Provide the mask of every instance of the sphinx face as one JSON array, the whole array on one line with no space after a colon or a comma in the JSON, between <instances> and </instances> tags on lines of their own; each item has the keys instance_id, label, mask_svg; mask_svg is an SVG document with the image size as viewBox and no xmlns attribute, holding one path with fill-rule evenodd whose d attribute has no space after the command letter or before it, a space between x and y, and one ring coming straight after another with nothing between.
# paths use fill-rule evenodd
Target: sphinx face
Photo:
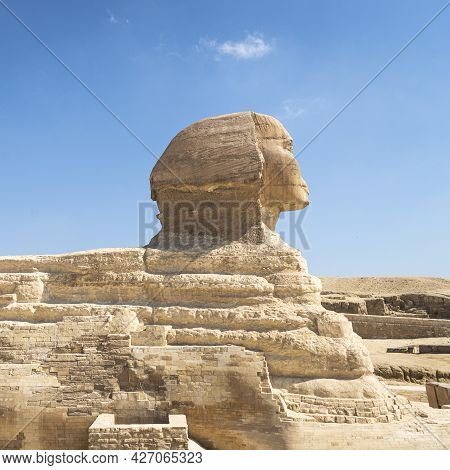
<instances>
[{"instance_id":1,"label":"sphinx face","mask_svg":"<svg viewBox=\"0 0 450 470\"><path fill-rule=\"evenodd\" d=\"M259 145L265 160L264 166L261 199L262 211L262 220L267 227L274 231L281 212L302 209L306 207L309 203L309 191L305 181L302 177L299 165L292 152L292 141L289 135L289 139L264 139Z\"/></svg>"},{"instance_id":2,"label":"sphinx face","mask_svg":"<svg viewBox=\"0 0 450 470\"><path fill-rule=\"evenodd\" d=\"M261 199L262 206L273 211L282 211L302 209L309 204L307 185L301 175L299 166L293 154L293 143L292 138L282 124L272 116L253 113L258 147L264 159Z\"/></svg>"},{"instance_id":3,"label":"sphinx face","mask_svg":"<svg viewBox=\"0 0 450 470\"><path fill-rule=\"evenodd\" d=\"M263 223L272 230L274 230L279 217L280 212L302 209L309 204L309 192L306 183L302 178L299 166L293 154L292 138L278 120L268 116L257 115L258 145L264 159L264 164L261 195L262 217Z\"/></svg>"},{"instance_id":4,"label":"sphinx face","mask_svg":"<svg viewBox=\"0 0 450 470\"><path fill-rule=\"evenodd\" d=\"M285 139L264 139L260 144L260 148L263 154L265 162L263 177L263 206L277 207L281 211L304 209L309 203L309 192L306 183L302 177L299 166L292 152L292 141Z\"/></svg>"}]
</instances>

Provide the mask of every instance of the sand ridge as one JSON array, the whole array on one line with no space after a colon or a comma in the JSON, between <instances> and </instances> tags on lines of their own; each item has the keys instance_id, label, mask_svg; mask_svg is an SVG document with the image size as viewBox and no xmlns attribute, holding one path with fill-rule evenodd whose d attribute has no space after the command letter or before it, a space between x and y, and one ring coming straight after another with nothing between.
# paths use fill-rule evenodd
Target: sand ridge
<instances>
[{"instance_id":1,"label":"sand ridge","mask_svg":"<svg viewBox=\"0 0 450 470\"><path fill-rule=\"evenodd\" d=\"M322 293L329 292L335 292L351 294L362 294L393 295L417 293L430 293L450 296L450 279L433 277L320 277L322 283L323 289Z\"/></svg>"}]
</instances>

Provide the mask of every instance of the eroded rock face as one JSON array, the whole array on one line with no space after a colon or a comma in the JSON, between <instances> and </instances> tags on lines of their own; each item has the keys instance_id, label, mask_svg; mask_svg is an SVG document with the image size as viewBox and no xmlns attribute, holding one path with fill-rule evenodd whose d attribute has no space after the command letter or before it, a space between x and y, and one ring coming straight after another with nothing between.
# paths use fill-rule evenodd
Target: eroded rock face
<instances>
[{"instance_id":1,"label":"eroded rock face","mask_svg":"<svg viewBox=\"0 0 450 470\"><path fill-rule=\"evenodd\" d=\"M343 315L325 310L320 303L321 280L310 275L301 253L284 243L273 230L280 211L303 208L308 202L308 192L292 153L292 139L280 123L268 116L247 112L207 119L191 125L173 139L151 174L152 194L161 211L162 232L144 249L97 250L56 256L0 257L0 359L6 366L10 399L18 411L17 428L31 406L56 409L79 426L89 426L100 412L143 419L150 413L181 413L187 416L190 436L209 448L300 448L293 437L303 421L348 422L384 422L401 417L399 405L372 376L373 368L367 352ZM15 381L8 368L10 363L34 364L33 381ZM202 204L206 201L210 207L205 225ZM70 445L82 447L87 443L78 437ZM306 407L304 395L319 397ZM29 366L21 372L21 377L33 374ZM237 212L229 211L230 201L236 204ZM14 434L14 425L0 432ZM336 412L345 409L347 420ZM187 210L179 217L180 206ZM50 442L48 434L40 442ZM330 409L323 404L330 398Z\"/></svg>"}]
</instances>

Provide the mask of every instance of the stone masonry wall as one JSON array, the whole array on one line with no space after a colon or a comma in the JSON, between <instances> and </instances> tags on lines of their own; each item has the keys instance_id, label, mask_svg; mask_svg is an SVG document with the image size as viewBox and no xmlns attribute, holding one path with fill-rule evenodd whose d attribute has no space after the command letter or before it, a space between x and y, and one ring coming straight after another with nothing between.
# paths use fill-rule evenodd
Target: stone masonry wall
<instances>
[{"instance_id":1,"label":"stone masonry wall","mask_svg":"<svg viewBox=\"0 0 450 470\"><path fill-rule=\"evenodd\" d=\"M450 336L450 321L446 320L427 319L423 318L398 317L363 315L346 314L347 319L351 321L354 332L365 339L403 339L437 337L445 337Z\"/></svg>"},{"instance_id":2,"label":"stone masonry wall","mask_svg":"<svg viewBox=\"0 0 450 470\"><path fill-rule=\"evenodd\" d=\"M349 399L334 399L292 394L284 394L283 397L288 408L296 412L305 413L313 417L316 421L326 423L368 424L381 423L386 423L401 419L408 412L408 408L404 406L408 401L401 396L393 398L357 400Z\"/></svg>"},{"instance_id":3,"label":"stone masonry wall","mask_svg":"<svg viewBox=\"0 0 450 470\"><path fill-rule=\"evenodd\" d=\"M188 429L185 416L181 415L169 415L169 424L115 424L114 414L101 414L89 428L89 449L102 450L188 450Z\"/></svg>"},{"instance_id":4,"label":"stone masonry wall","mask_svg":"<svg viewBox=\"0 0 450 470\"><path fill-rule=\"evenodd\" d=\"M53 324L10 322L0 322L0 373L4 379L2 383L2 400L0 404L0 444L4 447L15 445L25 449L36 448L86 448L88 428L99 414L114 412L117 416L136 418L140 423L157 411L188 412L193 431L210 447L232 448L259 447L259 441L263 441L263 448L269 448L281 438L271 423L281 426L278 403L272 392L267 376L267 367L263 353L249 351L237 346L197 347L188 346L132 347L130 335L112 333L113 320L110 315L90 317L64 317L63 321ZM26 427L24 438L19 434L26 422L34 421ZM267 434L271 429L275 433L269 440Z\"/></svg>"},{"instance_id":5,"label":"stone masonry wall","mask_svg":"<svg viewBox=\"0 0 450 470\"><path fill-rule=\"evenodd\" d=\"M55 324L36 324L16 322L0 322L0 376L1 380L0 415L0 447L6 447L21 432L25 435L17 445L25 449L63 449L67 448L80 449L87 447L87 430L100 412L115 411L138 418L147 416L156 406L156 398L138 391L121 388L121 381L126 381L127 362L131 359L130 335L111 333L111 315L93 317L65 317L63 321Z\"/></svg>"},{"instance_id":6,"label":"stone masonry wall","mask_svg":"<svg viewBox=\"0 0 450 470\"><path fill-rule=\"evenodd\" d=\"M132 367L144 387L151 388L165 394L166 398L172 405L172 412L185 414L188 420L190 436L205 448L236 449L254 448L265 449L283 448L282 414L279 402L274 395L267 376L267 366L263 353L250 351L238 346L170 346L162 348L156 347L149 348L133 347L133 355L136 359Z\"/></svg>"}]
</instances>

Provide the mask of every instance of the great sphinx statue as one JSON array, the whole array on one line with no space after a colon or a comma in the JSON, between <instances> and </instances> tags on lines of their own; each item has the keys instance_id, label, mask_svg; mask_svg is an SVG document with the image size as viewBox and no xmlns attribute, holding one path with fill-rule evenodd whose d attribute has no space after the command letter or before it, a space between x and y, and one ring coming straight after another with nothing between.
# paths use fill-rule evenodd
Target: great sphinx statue
<instances>
[{"instance_id":1,"label":"great sphinx statue","mask_svg":"<svg viewBox=\"0 0 450 470\"><path fill-rule=\"evenodd\" d=\"M190 436L206 448L231 449L307 448L304 432L320 432L319 422L341 427L401 420L405 404L376 379L368 352L344 315L323 309L320 301L321 281L308 273L307 264L299 251L286 244L274 230L280 213L304 208L309 202L307 187L293 154L292 138L278 119L250 111L204 119L187 127L172 140L151 173L151 197L158 203L161 231L143 248L95 250L64 255L0 257L0 371L6 371L8 393L0 389L0 400L6 394L11 404L0 417L0 442L23 431L29 448L82 448L87 446L86 430L99 413L111 412L120 417L141 420L169 412L186 414ZM30 421L31 412L39 412L40 420Z\"/></svg>"},{"instance_id":2,"label":"great sphinx statue","mask_svg":"<svg viewBox=\"0 0 450 470\"><path fill-rule=\"evenodd\" d=\"M216 319L195 325L205 330L188 334L206 338L206 344L232 343L264 351L268 360L272 381L303 391L339 387L333 379L353 379L346 385L355 388L355 397L373 397L382 392L372 374L373 370L368 353L344 316L323 309L320 302L321 281L308 273L306 262L299 252L286 244L274 231L280 212L305 208L309 203L309 192L293 153L292 138L280 122L273 117L252 112L244 112L205 119L188 126L173 139L155 166L150 177L152 197L158 204L162 229L151 241L146 255L147 263L154 257L165 266L165 273L193 273L192 281L216 290L208 302L219 307L234 305L238 310L228 310L228 320L220 323ZM231 285L246 289L245 300L239 300ZM193 303L207 300L199 293ZM166 258L169 254L179 261L169 263ZM240 318L245 310L246 321L242 324ZM208 324L221 330L208 331Z\"/></svg>"}]
</instances>

